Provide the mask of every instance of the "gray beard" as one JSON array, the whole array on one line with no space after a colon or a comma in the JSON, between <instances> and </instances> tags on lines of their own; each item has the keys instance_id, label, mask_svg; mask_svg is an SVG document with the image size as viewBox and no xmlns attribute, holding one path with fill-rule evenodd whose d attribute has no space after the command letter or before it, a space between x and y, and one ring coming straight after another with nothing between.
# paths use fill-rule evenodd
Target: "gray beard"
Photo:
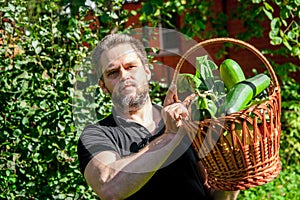
<instances>
[{"instance_id":1,"label":"gray beard","mask_svg":"<svg viewBox=\"0 0 300 200\"><path fill-rule=\"evenodd\" d=\"M113 92L111 96L114 104L117 108L122 109L119 111L126 112L133 112L138 110L143 106L145 105L148 99L149 88L148 84L147 86L140 88L137 89L137 91L136 95L127 95L125 96L120 94L122 93L118 92Z\"/></svg>"}]
</instances>

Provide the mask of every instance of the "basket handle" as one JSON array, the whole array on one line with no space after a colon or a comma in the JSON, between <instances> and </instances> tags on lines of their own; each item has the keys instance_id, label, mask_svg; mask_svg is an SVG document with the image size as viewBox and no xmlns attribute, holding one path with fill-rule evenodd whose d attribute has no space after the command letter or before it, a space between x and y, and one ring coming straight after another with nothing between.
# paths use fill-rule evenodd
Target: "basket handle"
<instances>
[{"instance_id":1,"label":"basket handle","mask_svg":"<svg viewBox=\"0 0 300 200\"><path fill-rule=\"evenodd\" d=\"M176 66L172 81L172 84L176 84L177 82L178 75L183 64L186 59L189 56L199 48L213 44L228 42L242 46L249 50L253 53L263 62L267 69L276 87L279 89L279 83L275 73L272 67L267 59L260 51L250 44L245 42L244 41L232 38L224 37L220 37L222 38L215 38L202 41L198 43L189 49L180 59Z\"/></svg>"}]
</instances>

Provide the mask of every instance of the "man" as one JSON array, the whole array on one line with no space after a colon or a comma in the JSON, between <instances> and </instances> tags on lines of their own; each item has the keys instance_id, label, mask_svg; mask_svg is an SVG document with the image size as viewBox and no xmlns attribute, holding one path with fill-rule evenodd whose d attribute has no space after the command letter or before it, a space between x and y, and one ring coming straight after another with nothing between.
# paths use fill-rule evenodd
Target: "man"
<instances>
[{"instance_id":1,"label":"man","mask_svg":"<svg viewBox=\"0 0 300 200\"><path fill-rule=\"evenodd\" d=\"M87 126L81 135L78 145L78 152L81 170L87 182L101 199L199 199L211 199L212 195L208 191L205 185L205 173L182 128L182 120L189 115L184 102L175 102L177 95L176 86L171 86L168 91L162 108L151 103L148 83L151 77L145 50L140 41L123 34L113 34L107 36L98 44L93 53L93 62L100 77L99 84L103 91L111 96L113 104L113 111L111 115L94 125ZM214 196L218 199L234 199L238 192L215 192ZM216 194L221 194L222 198L217 197Z\"/></svg>"}]
</instances>

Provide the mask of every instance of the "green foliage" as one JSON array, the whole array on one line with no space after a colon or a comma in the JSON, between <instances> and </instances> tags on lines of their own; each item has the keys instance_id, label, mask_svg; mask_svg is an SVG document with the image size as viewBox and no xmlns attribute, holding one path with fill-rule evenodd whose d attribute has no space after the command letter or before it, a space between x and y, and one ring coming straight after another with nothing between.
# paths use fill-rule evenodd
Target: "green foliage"
<instances>
[{"instance_id":1,"label":"green foliage","mask_svg":"<svg viewBox=\"0 0 300 200\"><path fill-rule=\"evenodd\" d=\"M1 100L0 135L1 168L0 175L1 179L0 192L0 197L8 199L64 199L89 198L93 196L89 191L79 171L76 153L77 136L72 114L72 92L76 73L74 69L87 54L88 49L81 45L83 35L90 40L94 37L87 27L87 22L79 21L80 13L76 18L62 13L62 8L58 6L58 1L44 2L33 8L34 12L41 12L34 16L34 21L27 16L27 4L23 1L15 0L8 3L1 3L2 20L1 29L3 30L2 35L0 70Z\"/></svg>"},{"instance_id":2,"label":"green foliage","mask_svg":"<svg viewBox=\"0 0 300 200\"><path fill-rule=\"evenodd\" d=\"M226 29L227 20L231 18L242 19L244 27L250 31L235 35L244 40L256 37L261 37L264 29L259 22L267 18L270 23L270 43L282 47L275 51L265 50L266 55L291 55L299 59L299 1L247 1L241 0L237 7L229 13L220 12L215 15L212 10L216 3L210 1L186 1L182 0L162 1L143 1L141 10L129 12L122 8L122 0L111 1L101 0L94 1L96 9L91 10L90 6L85 4L85 0L70 1L64 0L43 1L31 0L0 0L0 109L0 198L5 199L98 199L85 182L79 170L76 148L79 135L84 126L104 117L110 112L111 103L108 97L99 89L89 59L89 53L101 38L111 32L123 31L128 18L139 13L141 24L156 26L160 23L167 27L175 27L174 14L184 15L183 26L179 30L184 34L203 39L219 36L228 36ZM299 66L291 63L279 64L272 62L280 79L282 94L282 136L280 153L283 165L282 175L266 185L242 192L241 199L295 199L299 190L299 163L298 159L300 151L299 142L300 136L299 119L300 85L290 78L289 74L299 70ZM166 85L152 81L150 94L154 102L161 104L167 89ZM85 18L89 14L93 14L92 18ZM211 28L205 31L209 23Z\"/></svg>"},{"instance_id":3,"label":"green foliage","mask_svg":"<svg viewBox=\"0 0 300 200\"><path fill-rule=\"evenodd\" d=\"M298 200L300 197L299 191L300 171L300 166L298 165L293 164L293 165L288 166L285 170L281 171L280 175L272 181L262 186L255 187L247 190L241 191L238 197L238 200L267 200L271 199L282 200Z\"/></svg>"},{"instance_id":4,"label":"green foliage","mask_svg":"<svg viewBox=\"0 0 300 200\"><path fill-rule=\"evenodd\" d=\"M167 85L162 83L156 82L151 81L150 83L149 90L152 101L154 103L162 106L163 104L164 99L168 88Z\"/></svg>"},{"instance_id":5,"label":"green foliage","mask_svg":"<svg viewBox=\"0 0 300 200\"><path fill-rule=\"evenodd\" d=\"M239 0L239 2L238 7L230 11L230 15L231 15L233 19L237 19L242 20L243 25L245 29L244 31L239 31L241 32L237 33L237 38L241 39L242 40L248 40L252 38L258 38L263 36L264 28L261 23L265 20L265 19L264 15L262 11L262 7L257 4L250 3L252 2L248 0ZM252 31L247 31L247 30L251 30Z\"/></svg>"},{"instance_id":6,"label":"green foliage","mask_svg":"<svg viewBox=\"0 0 300 200\"><path fill-rule=\"evenodd\" d=\"M210 9L213 4L211 1L183 1L179 0L167 1L148 1L142 2L143 8L142 6L140 20L142 24L151 26L156 27L161 23L167 28L176 28L176 14L180 15L184 15L183 24L179 31L185 34L190 37L196 36L200 38L204 37L203 31L204 31L210 19L215 28L211 32L210 30L210 35L222 35L226 34L226 30L224 33L224 23L220 24L220 20L224 21L227 18L223 14L221 18L219 13L217 16L219 18L214 18L212 10Z\"/></svg>"},{"instance_id":7,"label":"green foliage","mask_svg":"<svg viewBox=\"0 0 300 200\"><path fill-rule=\"evenodd\" d=\"M300 165L299 157L300 155L300 97L300 85L293 80L291 80L283 85L282 90L282 127L281 148L282 162L286 165L295 164Z\"/></svg>"},{"instance_id":8,"label":"green foliage","mask_svg":"<svg viewBox=\"0 0 300 200\"><path fill-rule=\"evenodd\" d=\"M269 42L273 45L278 45L282 44L289 50L291 55L300 58L300 44L299 40L300 30L299 26L300 10L299 11L300 3L298 0L288 1L281 1L277 0L269 1L261 1L254 0L251 2L261 4L260 7L261 9L270 21L270 28L269 36L271 41ZM274 11L278 9L280 10L279 15Z\"/></svg>"},{"instance_id":9,"label":"green foliage","mask_svg":"<svg viewBox=\"0 0 300 200\"><path fill-rule=\"evenodd\" d=\"M239 0L239 7L231 11L232 17L238 19L242 19L244 23L245 30L252 30L238 33L238 37L244 40L250 39L252 37L259 37L263 36L263 31L266 29L262 27L262 23L264 20L268 20L270 24L269 36L270 40L270 44L277 46L282 45L288 49L290 55L295 57L300 58L300 41L299 43L300 27L299 20L300 14L299 5L299 1L280 1L276 0L270 1L254 0L250 1L244 0Z\"/></svg>"}]
</instances>

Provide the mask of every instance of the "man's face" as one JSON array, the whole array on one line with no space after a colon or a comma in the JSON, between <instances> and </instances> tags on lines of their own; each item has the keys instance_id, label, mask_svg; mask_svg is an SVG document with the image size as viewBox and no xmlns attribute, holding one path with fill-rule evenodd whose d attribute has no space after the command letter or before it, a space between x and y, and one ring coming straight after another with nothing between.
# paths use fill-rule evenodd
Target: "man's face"
<instances>
[{"instance_id":1,"label":"man's face","mask_svg":"<svg viewBox=\"0 0 300 200\"><path fill-rule=\"evenodd\" d=\"M114 104L123 108L127 107L131 110L137 109L145 103L148 97L148 92L149 88L148 83L151 77L151 73L148 67L144 67L140 59L134 49L128 44L121 44L103 53L100 59L102 67L103 81L100 81L100 85L104 91L109 93L111 96Z\"/></svg>"}]
</instances>

